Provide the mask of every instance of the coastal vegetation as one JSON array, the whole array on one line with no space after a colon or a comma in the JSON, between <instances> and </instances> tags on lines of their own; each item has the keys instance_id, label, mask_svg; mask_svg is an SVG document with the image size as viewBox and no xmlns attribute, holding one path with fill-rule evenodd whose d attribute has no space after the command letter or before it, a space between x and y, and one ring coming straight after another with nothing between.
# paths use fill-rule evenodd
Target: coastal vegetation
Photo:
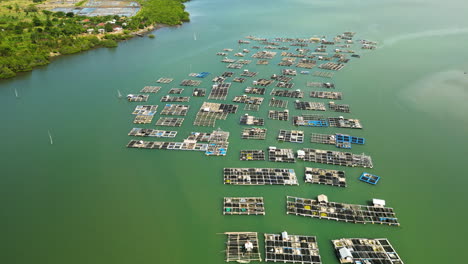
<instances>
[{"instance_id":1,"label":"coastal vegetation","mask_svg":"<svg viewBox=\"0 0 468 264\"><path fill-rule=\"evenodd\" d=\"M98 47L105 47L112 48L117 46L118 41L130 38L136 33L158 24L171 25L177 25L189 20L189 14L185 11L184 0L138 0L142 9L133 17L106 16L96 17L75 16L73 13L53 12L38 7L39 0L5 0L0 2L0 79L15 77L17 72L29 71L38 66L48 64L53 56L76 53Z\"/></svg>"}]
</instances>

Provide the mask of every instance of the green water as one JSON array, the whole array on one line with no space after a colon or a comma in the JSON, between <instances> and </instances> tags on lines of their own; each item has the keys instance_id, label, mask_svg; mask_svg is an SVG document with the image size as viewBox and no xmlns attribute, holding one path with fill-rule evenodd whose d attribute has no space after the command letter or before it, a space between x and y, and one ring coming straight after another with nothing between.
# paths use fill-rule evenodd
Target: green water
<instances>
[{"instance_id":1,"label":"green water","mask_svg":"<svg viewBox=\"0 0 468 264\"><path fill-rule=\"evenodd\" d=\"M162 29L156 32L156 39L136 38L120 44L117 49L99 49L72 56L60 57L49 65L11 80L0 82L1 166L0 186L1 216L0 263L78 264L87 263L223 263L224 236L217 234L228 231L287 232L317 236L323 263L338 263L329 240L344 237L388 237L406 263L463 263L462 249L466 232L466 176L468 117L468 74L468 56L464 50L468 37L468 22L465 15L468 3L456 1L287 0L255 1L197 0L186 5L193 21L180 27ZM216 125L231 132L229 154L225 157L207 157L197 152L126 149L128 131L133 127L131 112L136 105L117 98L117 89L125 94L138 91L163 76L183 80L191 72L207 71L218 74L226 70L214 54L224 48L237 48L235 42L246 35L303 37L317 34L333 35L348 30L359 32L357 37L380 41L382 47L353 61L334 77L338 89L344 93L343 103L351 104L352 116L360 118L364 126L363 131L305 128L307 137L313 132L322 133L347 132L367 138L367 145L354 147L352 152L372 155L375 169L365 170L383 177L378 186L371 186L356 180L362 169L339 167L348 174L348 188L302 184L304 165L331 168L338 167L299 162L293 165L265 162L238 162L239 149L262 148L272 145L297 149L304 146L291 143L277 143L275 139L278 128L293 129L290 122L265 120L269 131L266 142L240 140L239 116L246 111L241 111ZM402 227L352 224L285 215L285 195L315 198L320 193L326 193L332 201L364 204L373 198L384 198L389 206L395 208ZM228 186L222 184L222 167L294 167L300 180L300 186ZM222 196L264 196L267 215L263 216L223 216L221 212ZM206 98L192 98L190 104L192 108L176 139L181 140L191 131L209 132L210 128L190 126L196 111ZM158 99L175 85L164 85L160 94L151 96L149 103L163 105ZM246 85L234 84L227 101L239 94ZM304 147L335 149L331 146L305 143ZM265 77L277 70L276 66L262 71ZM259 112L263 116L269 108L265 102ZM298 84L312 77L298 76ZM48 130L52 133L54 144L50 146ZM248 69L259 70L257 66L249 64ZM207 89L210 83L208 79L203 82ZM15 98L15 88L20 98Z\"/></svg>"}]
</instances>

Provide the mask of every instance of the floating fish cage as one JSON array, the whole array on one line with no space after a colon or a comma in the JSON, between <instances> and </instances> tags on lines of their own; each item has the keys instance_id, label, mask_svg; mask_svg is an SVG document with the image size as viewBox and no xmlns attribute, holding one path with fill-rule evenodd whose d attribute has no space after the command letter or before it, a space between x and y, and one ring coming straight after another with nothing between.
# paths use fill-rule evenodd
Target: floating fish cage
<instances>
[{"instance_id":1,"label":"floating fish cage","mask_svg":"<svg viewBox=\"0 0 468 264\"><path fill-rule=\"evenodd\" d=\"M393 226L399 226L400 224L394 212L393 208L386 207L379 205L372 206L351 204L333 202L329 202L327 196L323 195L319 195L317 200L310 199L290 196L288 196L286 206L287 210L287 214L291 214L301 216L322 219L365 224L369 223L374 224L383 224Z\"/></svg>"},{"instance_id":2,"label":"floating fish cage","mask_svg":"<svg viewBox=\"0 0 468 264\"><path fill-rule=\"evenodd\" d=\"M336 254L339 259L340 263L359 263L364 264L368 263L373 264L404 264L400 257L387 238L372 239L366 238L343 238L331 241L336 252Z\"/></svg>"},{"instance_id":3,"label":"floating fish cage","mask_svg":"<svg viewBox=\"0 0 468 264\"><path fill-rule=\"evenodd\" d=\"M226 215L265 215L264 201L262 197L224 197L223 208L223 214Z\"/></svg>"},{"instance_id":4,"label":"floating fish cage","mask_svg":"<svg viewBox=\"0 0 468 264\"><path fill-rule=\"evenodd\" d=\"M224 178L224 184L235 185L298 185L298 183L294 169L278 168L224 168L223 172Z\"/></svg>"},{"instance_id":5,"label":"floating fish cage","mask_svg":"<svg viewBox=\"0 0 468 264\"><path fill-rule=\"evenodd\" d=\"M359 178L359 180L360 180L367 183L374 185L376 185L379 181L381 177L376 175L371 174L366 172L363 172Z\"/></svg>"}]
</instances>

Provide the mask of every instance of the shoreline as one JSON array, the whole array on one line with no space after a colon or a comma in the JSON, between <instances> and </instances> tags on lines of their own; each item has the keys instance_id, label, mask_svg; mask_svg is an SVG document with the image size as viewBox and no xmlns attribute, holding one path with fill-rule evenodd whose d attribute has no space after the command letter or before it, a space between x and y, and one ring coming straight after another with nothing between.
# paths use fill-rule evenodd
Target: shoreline
<instances>
[{"instance_id":1,"label":"shoreline","mask_svg":"<svg viewBox=\"0 0 468 264\"><path fill-rule=\"evenodd\" d=\"M0 81L5 80L11 80L22 75L27 73L31 73L35 69L47 66L51 63L53 63L53 60L61 57L73 55L77 55L91 50L103 48L118 48L116 47L112 47L96 46L89 49L80 51L75 53L67 54L62 54L58 52L54 53L52 52L48 55L49 60L47 64L35 66L32 70L16 72L16 75L8 78L0 78ZM142 29L135 31L130 32L128 35L132 35L130 39L137 37L143 37L149 34L162 28L177 27L181 26L188 22L183 22L178 25L171 25L161 24L151 25ZM104 39L103 38L105 34L91 35L85 34L76 37L95 36L100 39ZM117 44L128 39L123 40L116 40ZM123 34L123 33L112 34L114 35Z\"/></svg>"},{"instance_id":2,"label":"shoreline","mask_svg":"<svg viewBox=\"0 0 468 264\"><path fill-rule=\"evenodd\" d=\"M156 0L152 1L150 0L146 6L142 5L140 11L130 21L134 23L126 29L119 29L114 31L98 33L90 31L86 32L72 27L69 32L77 31L75 33L63 36L53 36L49 38L55 46L44 46L41 52L31 52L28 48L24 48L19 49L11 48L7 50L11 56L2 56L0 64L5 65L0 68L0 80L12 79L25 73L30 72L39 67L52 63L54 59L63 55L69 55L76 54L97 48L113 48L118 47L119 43L124 40L128 40L136 36L143 37L161 28L177 26L182 26L185 22L190 22L189 13L185 11L185 5L183 4L189 0L177 0L169 1L168 5L155 9L160 1ZM41 24L40 18L38 24L32 25L32 29L46 36L42 39L26 42L31 44L39 42L43 46L43 40L48 40L50 35L48 30L44 31L45 24ZM61 19L71 20L80 25L82 21L78 21L71 16L56 15ZM28 55L17 61L13 55L22 52ZM3 30L7 36L11 38L16 36L14 32L7 31ZM32 34L30 29L22 35L27 36ZM48 11L47 18L53 12ZM150 35L149 38L154 38L156 35ZM97 23L104 23L98 19ZM85 24L82 28L88 28ZM140 29L141 25L145 27Z\"/></svg>"}]
</instances>

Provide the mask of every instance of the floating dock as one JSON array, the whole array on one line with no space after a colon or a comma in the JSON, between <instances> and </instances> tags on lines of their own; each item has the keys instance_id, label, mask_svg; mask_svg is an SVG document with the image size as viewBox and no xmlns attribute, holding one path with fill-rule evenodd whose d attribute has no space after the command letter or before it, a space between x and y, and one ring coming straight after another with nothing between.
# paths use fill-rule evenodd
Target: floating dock
<instances>
[{"instance_id":1,"label":"floating dock","mask_svg":"<svg viewBox=\"0 0 468 264\"><path fill-rule=\"evenodd\" d=\"M129 136L148 137L153 137L172 138L176 137L176 136L178 132L176 131L172 131L158 130L152 129L136 128L132 128L132 129L128 134Z\"/></svg>"},{"instance_id":2,"label":"floating dock","mask_svg":"<svg viewBox=\"0 0 468 264\"><path fill-rule=\"evenodd\" d=\"M392 226L398 226L400 225L392 208L386 207L376 204L372 206L329 202L327 196L322 194L318 196L317 200L296 197L288 196L287 199L287 214L290 214L309 217L322 219L365 224L369 223L374 224L384 224Z\"/></svg>"},{"instance_id":3,"label":"floating dock","mask_svg":"<svg viewBox=\"0 0 468 264\"><path fill-rule=\"evenodd\" d=\"M269 161L274 162L281 162L294 163L296 162L293 150L291 149L281 149L274 147L269 147L268 154L269 152Z\"/></svg>"},{"instance_id":4,"label":"floating dock","mask_svg":"<svg viewBox=\"0 0 468 264\"><path fill-rule=\"evenodd\" d=\"M266 136L267 129L265 128L259 128L253 127L255 128L244 128L241 134L241 138L244 139L265 140Z\"/></svg>"},{"instance_id":5,"label":"floating dock","mask_svg":"<svg viewBox=\"0 0 468 264\"><path fill-rule=\"evenodd\" d=\"M298 185L296 175L293 169L275 168L224 168L223 172L224 180L224 184L237 185Z\"/></svg>"},{"instance_id":6,"label":"floating dock","mask_svg":"<svg viewBox=\"0 0 468 264\"><path fill-rule=\"evenodd\" d=\"M265 252L266 256L265 261L270 262L296 263L309 264L321 264L321 259L318 246L317 241L315 236L295 235L291 235L285 231L280 234L265 234Z\"/></svg>"},{"instance_id":7,"label":"floating dock","mask_svg":"<svg viewBox=\"0 0 468 264\"><path fill-rule=\"evenodd\" d=\"M264 161L265 159L265 152L262 150L241 150L240 153L240 160L245 161Z\"/></svg>"},{"instance_id":8,"label":"floating dock","mask_svg":"<svg viewBox=\"0 0 468 264\"><path fill-rule=\"evenodd\" d=\"M342 187L346 187L346 180L344 171L326 169L307 167L305 167L305 182L307 183L328 185Z\"/></svg>"},{"instance_id":9,"label":"floating dock","mask_svg":"<svg viewBox=\"0 0 468 264\"><path fill-rule=\"evenodd\" d=\"M223 215L265 215L264 201L262 197L224 197L223 208Z\"/></svg>"},{"instance_id":10,"label":"floating dock","mask_svg":"<svg viewBox=\"0 0 468 264\"><path fill-rule=\"evenodd\" d=\"M298 159L305 161L327 164L354 167L359 167L372 168L373 166L371 157L364 154L355 154L347 152L343 152L326 150L315 149L309 148L305 148L297 151Z\"/></svg>"},{"instance_id":11,"label":"floating dock","mask_svg":"<svg viewBox=\"0 0 468 264\"><path fill-rule=\"evenodd\" d=\"M268 115L269 118L275 120L288 121L289 119L289 112L287 109L283 111L273 110L269 110Z\"/></svg>"},{"instance_id":12,"label":"floating dock","mask_svg":"<svg viewBox=\"0 0 468 264\"><path fill-rule=\"evenodd\" d=\"M404 264L400 257L387 238L370 239L366 238L340 238L342 239L332 240L333 245L340 263L384 264Z\"/></svg>"},{"instance_id":13,"label":"floating dock","mask_svg":"<svg viewBox=\"0 0 468 264\"><path fill-rule=\"evenodd\" d=\"M304 131L296 130L280 130L278 135L277 140L283 142L302 143L304 142Z\"/></svg>"},{"instance_id":14,"label":"floating dock","mask_svg":"<svg viewBox=\"0 0 468 264\"><path fill-rule=\"evenodd\" d=\"M240 263L248 263L252 261L262 261L260 254L257 233L255 232L226 232L225 235L227 235L226 250L226 262L234 261Z\"/></svg>"}]
</instances>

